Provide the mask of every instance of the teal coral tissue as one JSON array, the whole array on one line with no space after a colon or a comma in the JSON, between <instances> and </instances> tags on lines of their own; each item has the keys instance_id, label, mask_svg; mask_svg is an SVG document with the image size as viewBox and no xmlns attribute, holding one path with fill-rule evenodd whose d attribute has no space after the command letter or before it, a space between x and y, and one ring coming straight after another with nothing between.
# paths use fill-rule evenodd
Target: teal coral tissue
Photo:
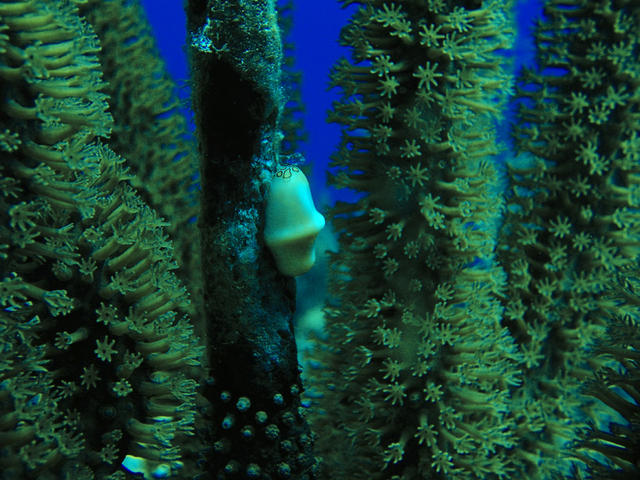
<instances>
[{"instance_id":1,"label":"teal coral tissue","mask_svg":"<svg viewBox=\"0 0 640 480\"><path fill-rule=\"evenodd\" d=\"M192 479L194 465L181 448L194 433L197 381L202 349L187 313L191 299L177 276L172 243L163 232L166 224L130 185L133 177L125 161L108 146L113 126L99 56L102 45L89 24L80 14L76 2L0 1L0 117L2 136L0 235L2 262L0 269L0 325L2 358L0 362L0 479L35 478L126 478L121 463L127 454L144 459L148 479L156 471Z\"/></svg>"}]
</instances>

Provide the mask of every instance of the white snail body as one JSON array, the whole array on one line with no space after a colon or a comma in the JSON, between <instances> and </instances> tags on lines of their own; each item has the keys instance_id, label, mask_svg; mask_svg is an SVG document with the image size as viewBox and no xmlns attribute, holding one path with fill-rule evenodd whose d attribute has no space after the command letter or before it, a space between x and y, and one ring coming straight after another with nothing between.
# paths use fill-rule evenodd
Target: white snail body
<instances>
[{"instance_id":1,"label":"white snail body","mask_svg":"<svg viewBox=\"0 0 640 480\"><path fill-rule=\"evenodd\" d=\"M297 276L307 272L313 265L315 261L314 243L317 236L325 224L325 219L315 208L307 179L302 171L293 165L277 170L271 182L269 191L266 198L265 221L265 230L264 234L265 242L273 254L278 270L283 274L289 276Z\"/></svg>"}]
</instances>

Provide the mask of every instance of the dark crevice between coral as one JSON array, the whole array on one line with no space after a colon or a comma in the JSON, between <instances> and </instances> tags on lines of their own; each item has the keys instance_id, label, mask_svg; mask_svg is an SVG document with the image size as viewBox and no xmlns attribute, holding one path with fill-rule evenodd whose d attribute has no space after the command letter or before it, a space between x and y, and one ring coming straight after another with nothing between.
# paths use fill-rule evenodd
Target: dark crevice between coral
<instances>
[{"instance_id":1,"label":"dark crevice between coral","mask_svg":"<svg viewBox=\"0 0 640 480\"><path fill-rule=\"evenodd\" d=\"M219 213L220 209L229 208L232 212L246 196L244 190L252 160L259 152L259 142L261 129L264 125L264 99L255 89L251 82L243 79L235 69L226 62L215 59L207 62L207 72L203 72L199 84L206 85L198 100L200 136L202 154L206 154L201 165L203 180L213 179L215 188L203 188L204 208L212 208Z\"/></svg>"}]
</instances>

